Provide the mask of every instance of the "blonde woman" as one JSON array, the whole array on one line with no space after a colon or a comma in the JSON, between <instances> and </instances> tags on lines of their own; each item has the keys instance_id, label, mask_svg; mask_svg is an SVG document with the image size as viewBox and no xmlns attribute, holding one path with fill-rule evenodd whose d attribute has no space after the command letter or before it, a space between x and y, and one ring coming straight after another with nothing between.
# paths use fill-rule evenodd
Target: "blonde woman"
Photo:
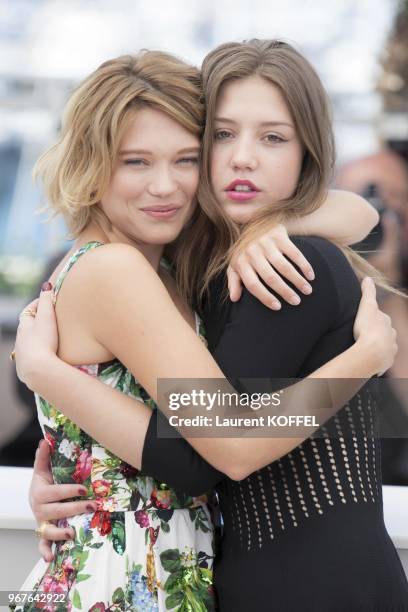
<instances>
[{"instance_id":1,"label":"blonde woman","mask_svg":"<svg viewBox=\"0 0 408 612\"><path fill-rule=\"evenodd\" d=\"M223 374L201 341L191 311L178 293L170 274L159 264L164 246L176 238L185 224L185 233L173 252L180 286L185 295L199 302L209 279L204 274L208 255L211 273L217 272L217 256L232 244L233 231L221 209L210 200L191 213L198 176L197 163L200 115L195 71L165 54L145 54L134 59L124 58L108 62L88 78L71 101L61 140L43 159L40 167L52 206L64 214L77 240L63 267L57 270L42 295L36 320L23 316L16 348L20 375L38 394L39 415L50 447L54 479L60 483L70 482L70 495L86 497L86 514L73 516L67 524L75 531L74 539L60 543L50 567L38 566L23 587L67 594L69 609L189 609L204 610L213 608L211 581L212 559L212 527L205 498L182 494L138 471L145 434L157 395L156 378L223 378ZM317 378L370 376L390 366L395 350L394 332L376 305L369 284L355 327L357 342L314 374ZM236 478L284 455L302 440L288 439L279 440L196 439L190 443L216 467ZM54 320L45 318L56 297L59 344L53 334L51 350L46 340ZM180 476L175 464L174 479ZM313 194L319 199L324 189Z\"/></svg>"}]
</instances>

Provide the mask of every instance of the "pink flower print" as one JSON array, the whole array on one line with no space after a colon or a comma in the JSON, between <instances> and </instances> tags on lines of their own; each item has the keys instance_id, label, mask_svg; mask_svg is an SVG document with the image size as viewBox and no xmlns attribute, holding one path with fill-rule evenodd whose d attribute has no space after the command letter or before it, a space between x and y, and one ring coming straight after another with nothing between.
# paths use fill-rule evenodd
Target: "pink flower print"
<instances>
[{"instance_id":1,"label":"pink flower print","mask_svg":"<svg viewBox=\"0 0 408 612\"><path fill-rule=\"evenodd\" d=\"M62 561L62 567L65 573L68 574L73 573L71 572L75 571L75 568L73 564L73 559L72 557L68 557Z\"/></svg>"},{"instance_id":2,"label":"pink flower print","mask_svg":"<svg viewBox=\"0 0 408 612\"><path fill-rule=\"evenodd\" d=\"M43 588L44 592L57 593L65 593L68 589L68 585L63 577L61 582L56 577L46 574L43 579L41 585Z\"/></svg>"},{"instance_id":3,"label":"pink flower print","mask_svg":"<svg viewBox=\"0 0 408 612\"><path fill-rule=\"evenodd\" d=\"M159 509L168 509L171 504L171 497L170 490L162 490L154 489L151 494L151 500L154 506Z\"/></svg>"},{"instance_id":4,"label":"pink flower print","mask_svg":"<svg viewBox=\"0 0 408 612\"><path fill-rule=\"evenodd\" d=\"M79 484L85 482L88 477L89 477L91 473L92 461L92 456L88 451L84 450L79 454L77 461L75 470L73 475L73 479Z\"/></svg>"},{"instance_id":5,"label":"pink flower print","mask_svg":"<svg viewBox=\"0 0 408 612\"><path fill-rule=\"evenodd\" d=\"M134 512L134 514L136 522L139 526L143 528L147 528L150 526L148 514L145 510L139 510Z\"/></svg>"}]
</instances>

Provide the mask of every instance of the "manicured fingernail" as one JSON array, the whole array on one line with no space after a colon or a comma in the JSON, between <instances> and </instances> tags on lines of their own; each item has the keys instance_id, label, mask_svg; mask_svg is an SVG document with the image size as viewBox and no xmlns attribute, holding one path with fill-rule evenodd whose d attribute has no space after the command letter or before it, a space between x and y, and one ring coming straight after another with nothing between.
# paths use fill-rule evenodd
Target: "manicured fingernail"
<instances>
[{"instance_id":1,"label":"manicured fingernail","mask_svg":"<svg viewBox=\"0 0 408 612\"><path fill-rule=\"evenodd\" d=\"M95 506L91 504L87 504L86 506L86 510L89 512L95 512L97 508L96 509L96 504Z\"/></svg>"},{"instance_id":2,"label":"manicured fingernail","mask_svg":"<svg viewBox=\"0 0 408 612\"><path fill-rule=\"evenodd\" d=\"M74 537L74 536L73 532L69 531L65 531L65 534L66 538L70 539Z\"/></svg>"},{"instance_id":3,"label":"manicured fingernail","mask_svg":"<svg viewBox=\"0 0 408 612\"><path fill-rule=\"evenodd\" d=\"M306 272L306 278L309 280L313 280L315 279L315 275L313 269L312 271L311 269Z\"/></svg>"},{"instance_id":4,"label":"manicured fingernail","mask_svg":"<svg viewBox=\"0 0 408 612\"><path fill-rule=\"evenodd\" d=\"M277 301L276 301L272 303L272 309L275 310L280 310L281 308L281 303Z\"/></svg>"},{"instance_id":5,"label":"manicured fingernail","mask_svg":"<svg viewBox=\"0 0 408 612\"><path fill-rule=\"evenodd\" d=\"M294 295L292 297L291 295L289 302L293 305L299 305L301 301L299 297L300 296Z\"/></svg>"},{"instance_id":6,"label":"manicured fingernail","mask_svg":"<svg viewBox=\"0 0 408 612\"><path fill-rule=\"evenodd\" d=\"M312 287L310 285L306 284L302 286L302 292L307 295L311 294L312 292Z\"/></svg>"},{"instance_id":7,"label":"manicured fingernail","mask_svg":"<svg viewBox=\"0 0 408 612\"><path fill-rule=\"evenodd\" d=\"M39 449L47 442L43 439L41 439L39 442L38 449Z\"/></svg>"},{"instance_id":8,"label":"manicured fingernail","mask_svg":"<svg viewBox=\"0 0 408 612\"><path fill-rule=\"evenodd\" d=\"M87 489L82 487L78 489L78 494L81 495L86 495L87 493Z\"/></svg>"},{"instance_id":9,"label":"manicured fingernail","mask_svg":"<svg viewBox=\"0 0 408 612\"><path fill-rule=\"evenodd\" d=\"M51 283L47 281L48 282L44 282L41 287L41 291L48 291L52 290L52 286L53 287Z\"/></svg>"}]
</instances>

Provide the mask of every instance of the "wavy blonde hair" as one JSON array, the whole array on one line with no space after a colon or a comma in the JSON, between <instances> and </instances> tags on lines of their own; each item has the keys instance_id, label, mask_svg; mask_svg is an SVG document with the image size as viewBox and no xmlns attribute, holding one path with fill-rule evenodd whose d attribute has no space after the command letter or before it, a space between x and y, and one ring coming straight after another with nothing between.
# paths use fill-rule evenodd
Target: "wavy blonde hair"
<instances>
[{"instance_id":1,"label":"wavy blonde hair","mask_svg":"<svg viewBox=\"0 0 408 612\"><path fill-rule=\"evenodd\" d=\"M201 178L198 191L198 195L201 206L214 223L213 238L204 244L201 236L193 230L190 234L190 243L187 251L185 282L187 278L197 286L197 301L201 301L208 290L210 281L227 266L232 254L241 250L271 227L271 221L279 223L290 217L307 215L320 207L326 197L335 162L335 148L330 109L327 95L314 68L294 47L283 41L254 39L240 43L226 43L217 47L206 56L202 65L202 77L206 108L206 124L203 137ZM241 229L226 216L216 199L211 182L211 164L214 135L214 120L218 98L222 87L232 80L244 79L255 75L259 76L279 88L291 114L303 148L304 155L299 179L293 194L288 198L264 208ZM359 278L369 274L384 289L395 291L375 268L348 247L340 247L350 262ZM188 264L189 256L199 249L206 254L205 265Z\"/></svg>"},{"instance_id":2,"label":"wavy blonde hair","mask_svg":"<svg viewBox=\"0 0 408 612\"><path fill-rule=\"evenodd\" d=\"M92 219L106 220L104 214L98 205L111 179L112 170L122 135L134 111L142 107L151 107L164 113L195 135L201 136L204 116L200 74L198 69L167 53L156 51L143 51L134 56L126 55L105 62L83 81L71 96L65 109L59 141L38 159L33 172L35 179L41 179L51 213L63 215L72 238L76 238Z\"/></svg>"}]
</instances>

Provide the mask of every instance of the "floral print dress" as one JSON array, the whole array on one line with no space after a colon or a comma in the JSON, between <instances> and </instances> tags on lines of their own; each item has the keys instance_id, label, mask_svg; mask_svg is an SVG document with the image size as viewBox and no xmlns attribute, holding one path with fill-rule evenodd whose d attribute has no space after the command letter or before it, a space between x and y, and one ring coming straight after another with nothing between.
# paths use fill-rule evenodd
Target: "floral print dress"
<instances>
[{"instance_id":1,"label":"floral print dress","mask_svg":"<svg viewBox=\"0 0 408 612\"><path fill-rule=\"evenodd\" d=\"M200 612L214 609L212 582L213 546L213 529L207 497L194 498L175 491L122 461L94 440L43 398L36 396L38 415L44 435L50 446L53 477L56 483L70 483L84 485L88 490L87 498L97 502L97 512L81 515L59 522L59 526L69 526L75 529L75 539L56 544L55 559L47 566L40 560L20 589L67 594L67 604L26 604L15 609L24 611L44 609L56 612L82 610L97 612L137 611L149 612L166 610ZM110 362L78 367L85 373L153 408L154 403L134 377L117 359ZM79 258L91 249L101 246L100 242L91 242L79 249L69 260L60 274L55 287L55 299L67 273Z\"/></svg>"}]
</instances>

